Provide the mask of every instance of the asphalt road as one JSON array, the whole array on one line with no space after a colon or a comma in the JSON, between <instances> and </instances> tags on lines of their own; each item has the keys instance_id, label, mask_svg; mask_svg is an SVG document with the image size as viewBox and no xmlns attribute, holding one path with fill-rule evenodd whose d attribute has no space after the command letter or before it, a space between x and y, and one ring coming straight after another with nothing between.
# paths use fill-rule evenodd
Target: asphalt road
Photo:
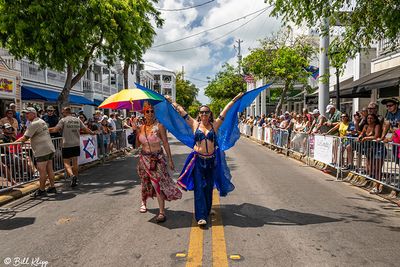
<instances>
[{"instance_id":1,"label":"asphalt road","mask_svg":"<svg viewBox=\"0 0 400 267\"><path fill-rule=\"evenodd\" d=\"M336 182L333 177L269 150L247 139L242 139L228 153L228 160L236 189L226 198L215 197L215 216L204 230L192 225L193 192L185 192L182 200L167 203L167 221L162 224L156 224L157 200L149 201L149 213L139 214L140 198L140 182L136 173L136 158L128 156L85 171L81 176L82 184L76 189L71 190L64 181L59 183L60 194L39 200L26 197L2 207L0 211L0 266L13 266L20 257L20 266L34 266L31 261L42 262L44 266L227 266L398 266L400 261L398 246L400 242L400 208L364 191L341 182ZM180 169L189 150L172 139L172 148L176 167Z\"/></svg>"}]
</instances>

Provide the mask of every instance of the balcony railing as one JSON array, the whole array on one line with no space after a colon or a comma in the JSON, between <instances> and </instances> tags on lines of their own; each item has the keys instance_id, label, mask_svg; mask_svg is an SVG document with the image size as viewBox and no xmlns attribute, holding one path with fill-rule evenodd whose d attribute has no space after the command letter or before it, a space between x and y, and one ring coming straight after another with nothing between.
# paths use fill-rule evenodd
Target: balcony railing
<instances>
[{"instance_id":1,"label":"balcony railing","mask_svg":"<svg viewBox=\"0 0 400 267\"><path fill-rule=\"evenodd\" d=\"M59 86L64 86L66 79L66 74L63 72L58 72L51 70L47 70L47 81L50 85L51 84Z\"/></svg>"},{"instance_id":2,"label":"balcony railing","mask_svg":"<svg viewBox=\"0 0 400 267\"><path fill-rule=\"evenodd\" d=\"M56 86L61 88L64 87L66 79L66 72L61 72L53 70L47 69L41 69L39 65L31 62L25 59L20 60L16 60L13 56L8 53L8 50L0 48L0 56L4 61L10 69L13 69L21 72L21 77L25 80ZM83 79L74 86L72 90L79 91L88 91L93 92L107 96L118 92L118 87L122 88L123 76L118 75L118 80L117 84L109 85L104 83Z\"/></svg>"},{"instance_id":3,"label":"balcony railing","mask_svg":"<svg viewBox=\"0 0 400 267\"><path fill-rule=\"evenodd\" d=\"M379 40L378 50L379 56L387 54L393 51L398 51L400 48L400 36L394 43L388 39L384 39L380 41Z\"/></svg>"},{"instance_id":4,"label":"balcony railing","mask_svg":"<svg viewBox=\"0 0 400 267\"><path fill-rule=\"evenodd\" d=\"M93 87L96 94L97 93L102 94L103 92L102 88L102 84L99 82L94 81L93 83Z\"/></svg>"},{"instance_id":5,"label":"balcony railing","mask_svg":"<svg viewBox=\"0 0 400 267\"><path fill-rule=\"evenodd\" d=\"M109 96L110 92L110 86L106 85L103 84L102 88L103 86L103 92L104 94L108 94Z\"/></svg>"},{"instance_id":6,"label":"balcony railing","mask_svg":"<svg viewBox=\"0 0 400 267\"><path fill-rule=\"evenodd\" d=\"M38 65L34 64L28 62L23 60L22 62L21 60L21 74L24 79L26 79L44 83L46 83L46 79L45 70L40 68Z\"/></svg>"},{"instance_id":7,"label":"balcony railing","mask_svg":"<svg viewBox=\"0 0 400 267\"><path fill-rule=\"evenodd\" d=\"M115 87L110 87L111 91L110 94L114 94L118 92L118 89Z\"/></svg>"}]
</instances>

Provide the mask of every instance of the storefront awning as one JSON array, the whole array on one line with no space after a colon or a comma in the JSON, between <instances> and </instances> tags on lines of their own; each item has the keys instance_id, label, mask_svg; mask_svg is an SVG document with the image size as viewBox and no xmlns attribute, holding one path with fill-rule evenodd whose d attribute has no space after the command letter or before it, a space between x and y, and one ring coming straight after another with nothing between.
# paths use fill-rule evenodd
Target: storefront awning
<instances>
[{"instance_id":1,"label":"storefront awning","mask_svg":"<svg viewBox=\"0 0 400 267\"><path fill-rule=\"evenodd\" d=\"M366 90L365 88L360 88L356 86L354 88L353 86L355 82L353 81L353 77L350 78L345 80L341 82L340 82L339 86L340 92L340 98L366 98L370 97L370 90ZM330 91L330 98L336 98L336 90L337 86L335 83L334 87L334 91Z\"/></svg>"},{"instance_id":2,"label":"storefront awning","mask_svg":"<svg viewBox=\"0 0 400 267\"><path fill-rule=\"evenodd\" d=\"M373 89L379 89L388 87L397 86L400 84L400 66L399 66L369 74L351 83L349 83L339 89L346 90L362 92L363 91L369 91Z\"/></svg>"},{"instance_id":3,"label":"storefront awning","mask_svg":"<svg viewBox=\"0 0 400 267\"><path fill-rule=\"evenodd\" d=\"M103 101L103 100L94 99L94 101L93 101L95 105L96 106L100 106Z\"/></svg>"},{"instance_id":4,"label":"storefront awning","mask_svg":"<svg viewBox=\"0 0 400 267\"><path fill-rule=\"evenodd\" d=\"M58 92L48 90L39 88L26 86L22 86L21 94L22 100L40 100L48 102L56 102L60 93ZM70 94L69 99L69 103L73 104L86 105L95 105L95 103L86 98L85 97L76 95Z\"/></svg>"}]
</instances>

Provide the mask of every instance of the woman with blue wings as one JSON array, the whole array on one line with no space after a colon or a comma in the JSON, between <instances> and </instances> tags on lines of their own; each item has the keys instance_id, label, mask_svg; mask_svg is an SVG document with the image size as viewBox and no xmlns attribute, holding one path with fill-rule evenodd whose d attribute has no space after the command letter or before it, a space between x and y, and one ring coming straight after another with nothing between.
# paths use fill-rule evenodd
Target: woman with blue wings
<instances>
[{"instance_id":1,"label":"woman with blue wings","mask_svg":"<svg viewBox=\"0 0 400 267\"><path fill-rule=\"evenodd\" d=\"M194 134L194 143L193 150L186 160L185 165L178 180L178 184L185 190L194 190L195 201L195 218L200 226L207 224L207 220L211 210L213 189L215 184L221 195L224 196L235 188L230 181L230 174L228 169L223 151L219 149L218 140L218 131L224 120L227 113L238 99L244 94L240 92L232 101L228 103L219 116L215 119L211 110L207 105L200 105L198 119L193 119L181 106L176 103L172 103L171 98L167 97L166 98L184 119L186 123L191 129Z\"/></svg>"}]
</instances>

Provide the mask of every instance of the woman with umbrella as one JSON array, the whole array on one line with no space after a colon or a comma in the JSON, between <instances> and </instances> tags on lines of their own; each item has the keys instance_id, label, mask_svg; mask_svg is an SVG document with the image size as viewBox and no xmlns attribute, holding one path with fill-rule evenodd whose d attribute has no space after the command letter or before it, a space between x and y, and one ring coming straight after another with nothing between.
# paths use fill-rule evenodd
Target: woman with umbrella
<instances>
[{"instance_id":1,"label":"woman with umbrella","mask_svg":"<svg viewBox=\"0 0 400 267\"><path fill-rule=\"evenodd\" d=\"M215 183L220 192L220 195L224 195L233 190L234 186L230 182L228 177L223 174L227 168L225 160L221 158L217 141L217 133L225 118L228 111L244 93L240 93L229 103L225 107L218 117L214 119L211 109L206 105L200 105L198 119L193 119L179 104L173 103L171 98L167 96L166 98L184 119L191 129L194 134L194 143L193 152L189 155L184 168L178 180L178 184L185 189L193 186L194 191L195 213L195 218L199 225L203 226L207 224L207 220L211 210L213 189Z\"/></svg>"},{"instance_id":2,"label":"woman with umbrella","mask_svg":"<svg viewBox=\"0 0 400 267\"><path fill-rule=\"evenodd\" d=\"M137 128L136 140L137 144L142 146L137 167L138 174L141 179L142 191L141 189L142 203L139 211L143 213L147 212L147 199L157 197L159 205L159 213L155 220L158 222L163 222L166 220L165 211L165 200L170 201L180 199L183 195L170 176L167 169L167 162L162 148L163 146L167 155L168 163L171 170L174 170L174 166L165 128L163 125L156 121L153 106L145 101L143 105L144 120L144 124Z\"/></svg>"},{"instance_id":3,"label":"woman with umbrella","mask_svg":"<svg viewBox=\"0 0 400 267\"><path fill-rule=\"evenodd\" d=\"M165 127L156 120L154 110L152 104L156 104L165 100L162 96L148 89L143 90L137 88L133 89L124 89L106 99L98 108L125 109L135 111L142 110L144 114L144 123L139 126L132 124L132 128L136 133L136 147L142 146L137 167L138 174L141 179L141 189L142 203L139 211L143 213L147 212L147 199L157 197L159 205L159 213L156 218L157 223L166 221L165 208L165 200L169 201L180 199L183 195L170 176L167 169L167 161L163 149L164 147L167 157L169 166L173 171L174 167Z\"/></svg>"}]
</instances>

